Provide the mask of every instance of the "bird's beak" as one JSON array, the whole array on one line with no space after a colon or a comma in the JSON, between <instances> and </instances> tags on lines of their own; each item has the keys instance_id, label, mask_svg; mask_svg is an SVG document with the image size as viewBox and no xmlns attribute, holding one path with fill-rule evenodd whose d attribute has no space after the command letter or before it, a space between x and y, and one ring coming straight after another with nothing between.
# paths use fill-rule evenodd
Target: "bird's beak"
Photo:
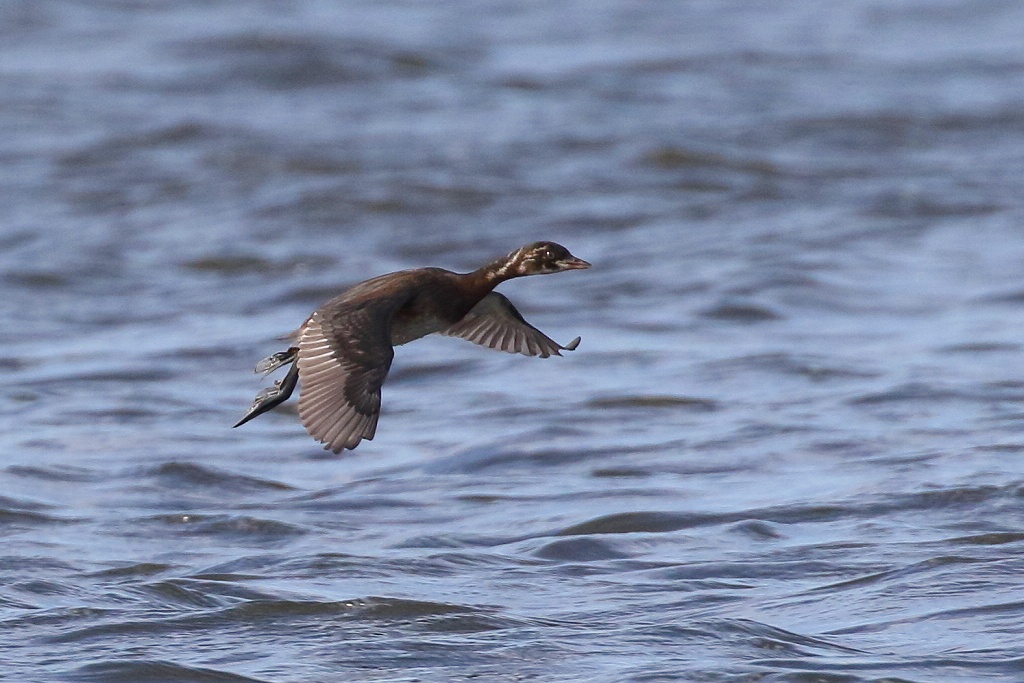
<instances>
[{"instance_id":1,"label":"bird's beak","mask_svg":"<svg viewBox=\"0 0 1024 683\"><path fill-rule=\"evenodd\" d=\"M592 266L591 264L583 260L573 256L570 256L555 262L561 270L586 269Z\"/></svg>"}]
</instances>

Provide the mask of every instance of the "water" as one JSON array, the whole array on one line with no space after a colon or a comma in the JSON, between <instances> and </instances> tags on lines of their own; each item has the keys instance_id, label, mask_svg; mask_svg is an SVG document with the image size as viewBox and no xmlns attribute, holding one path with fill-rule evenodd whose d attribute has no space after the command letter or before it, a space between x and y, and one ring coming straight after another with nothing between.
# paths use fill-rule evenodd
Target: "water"
<instances>
[{"instance_id":1,"label":"water","mask_svg":"<svg viewBox=\"0 0 1024 683\"><path fill-rule=\"evenodd\" d=\"M1019 681L1024 675L1024 559L1024 347L1024 199L1024 7L1015 2L645 3L182 2L13 0L0 5L0 363L5 389L0 416L0 673L10 681L827 681ZM313 309L346 285L386 271L429 264L463 270L537 239L555 239L594 264L592 270L509 282L501 288L539 328L562 343L582 334L579 351L544 361L491 352L453 338L426 339L398 349L376 439L339 458L319 450L286 408L231 431L260 385L250 369Z\"/></svg>"}]
</instances>

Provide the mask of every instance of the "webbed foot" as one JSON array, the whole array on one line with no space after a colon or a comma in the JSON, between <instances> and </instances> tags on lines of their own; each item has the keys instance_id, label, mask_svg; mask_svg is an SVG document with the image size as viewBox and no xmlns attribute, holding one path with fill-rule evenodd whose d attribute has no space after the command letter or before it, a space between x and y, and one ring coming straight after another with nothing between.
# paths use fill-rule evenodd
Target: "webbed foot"
<instances>
[{"instance_id":1,"label":"webbed foot","mask_svg":"<svg viewBox=\"0 0 1024 683\"><path fill-rule=\"evenodd\" d=\"M284 351L278 352L260 361L255 367L254 372L258 374L266 375L274 371L284 365L294 361L298 351L298 347L292 347Z\"/></svg>"},{"instance_id":2,"label":"webbed foot","mask_svg":"<svg viewBox=\"0 0 1024 683\"><path fill-rule=\"evenodd\" d=\"M247 412L233 427L234 428L242 425L254 418L270 410L288 399L296 387L299 375L297 362L293 362L292 366L285 377L276 381L273 386L266 387L257 394L251 407ZM268 361L287 352L282 352L267 359ZM285 363L280 363L274 369ZM296 356L293 352L292 359Z\"/></svg>"}]
</instances>

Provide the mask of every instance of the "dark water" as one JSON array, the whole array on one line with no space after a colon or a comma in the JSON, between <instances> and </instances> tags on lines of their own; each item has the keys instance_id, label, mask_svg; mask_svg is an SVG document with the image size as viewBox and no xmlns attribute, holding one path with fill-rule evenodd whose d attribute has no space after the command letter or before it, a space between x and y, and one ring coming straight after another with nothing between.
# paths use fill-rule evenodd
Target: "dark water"
<instances>
[{"instance_id":1,"label":"dark water","mask_svg":"<svg viewBox=\"0 0 1024 683\"><path fill-rule=\"evenodd\" d=\"M0 679L15 681L796 681L1024 681L1024 7L1017 1L576 3L202 2L8 0L0 5L0 373ZM493 353L454 339L426 339L398 350L377 438L344 458L323 453L286 409L231 431L259 385L250 368L315 306L347 284L386 271L429 264L464 270L537 238L556 239L596 266L584 272L510 282L502 287L530 320L561 342L583 335L578 352L547 361Z\"/></svg>"}]
</instances>

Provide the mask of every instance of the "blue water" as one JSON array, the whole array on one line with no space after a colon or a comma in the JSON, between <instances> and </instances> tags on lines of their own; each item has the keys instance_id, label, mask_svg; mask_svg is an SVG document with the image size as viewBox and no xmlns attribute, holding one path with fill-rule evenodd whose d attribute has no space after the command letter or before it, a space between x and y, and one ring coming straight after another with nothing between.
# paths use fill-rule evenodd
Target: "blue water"
<instances>
[{"instance_id":1,"label":"blue water","mask_svg":"<svg viewBox=\"0 0 1024 683\"><path fill-rule=\"evenodd\" d=\"M1014 2L613 3L181 2L41 0L0 4L0 374L0 679L16 681L634 681L855 682L1018 681L1024 678L1024 504L1024 198L1024 6ZM535 239L559 240L594 268L501 285L528 319L560 343L582 335L578 351L545 361L497 353L451 338L429 338L397 349L376 439L338 457L319 449L287 406L233 431L261 382L250 370L317 306L350 284L390 270L430 265L466 271Z\"/></svg>"}]
</instances>

